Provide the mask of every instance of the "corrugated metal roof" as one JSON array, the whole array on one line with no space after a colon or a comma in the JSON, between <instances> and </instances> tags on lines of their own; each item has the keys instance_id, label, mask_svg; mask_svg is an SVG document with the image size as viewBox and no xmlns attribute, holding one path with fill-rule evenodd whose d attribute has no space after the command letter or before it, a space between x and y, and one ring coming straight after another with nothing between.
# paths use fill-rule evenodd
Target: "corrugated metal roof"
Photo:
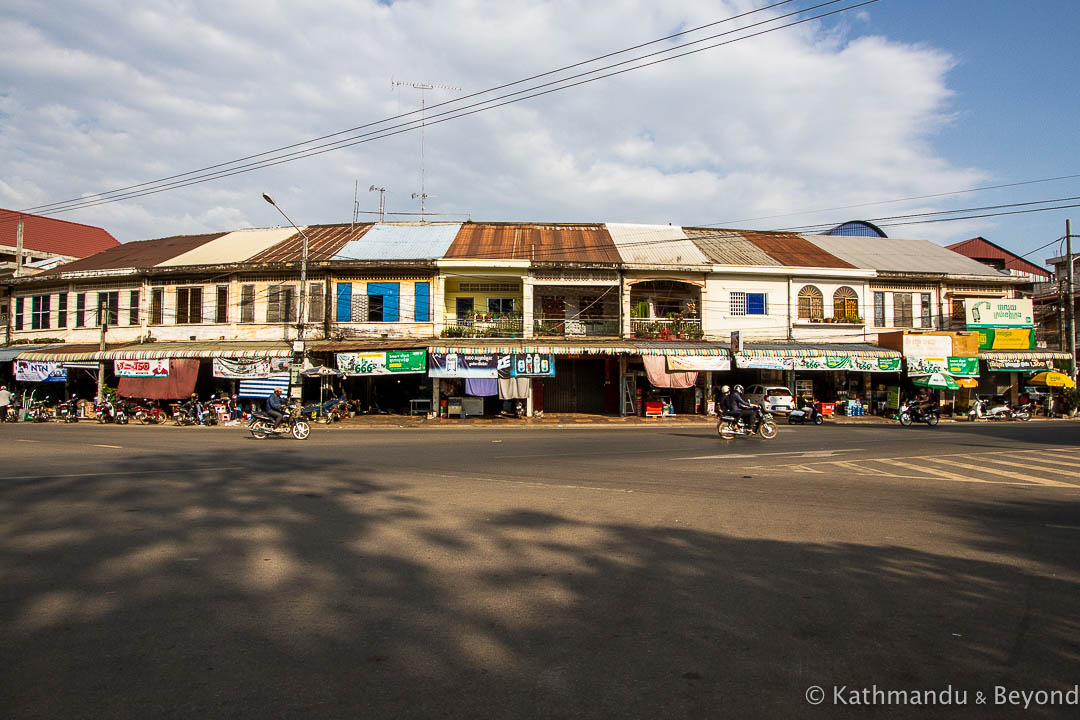
<instances>
[{"instance_id":1,"label":"corrugated metal roof","mask_svg":"<svg viewBox=\"0 0 1080 720\"><path fill-rule=\"evenodd\" d=\"M876 238L845 236L808 235L804 238L826 251L860 268L883 271L923 273L944 273L970 275L983 275L1000 278L1004 275L977 261L954 252L930 241L894 238Z\"/></svg>"},{"instance_id":2,"label":"corrugated metal roof","mask_svg":"<svg viewBox=\"0 0 1080 720\"><path fill-rule=\"evenodd\" d=\"M309 241L308 253L309 261L316 262L328 260L336 254L351 240L359 239L372 227L374 223L355 224L310 226L304 229ZM294 233L291 237L250 258L250 262L260 263L300 261L302 254L303 239L299 233Z\"/></svg>"},{"instance_id":3,"label":"corrugated metal roof","mask_svg":"<svg viewBox=\"0 0 1080 720\"><path fill-rule=\"evenodd\" d=\"M687 237L680 226L607 223L605 225L624 262L629 263L671 265L700 265L711 264L702 252Z\"/></svg>"},{"instance_id":4,"label":"corrugated metal roof","mask_svg":"<svg viewBox=\"0 0 1080 720\"><path fill-rule=\"evenodd\" d=\"M684 232L712 263L722 265L781 266L780 262L736 232L728 230L720 230L708 228L684 228Z\"/></svg>"},{"instance_id":5,"label":"corrugated metal roof","mask_svg":"<svg viewBox=\"0 0 1080 720\"><path fill-rule=\"evenodd\" d=\"M17 232L19 219L23 221L23 250L46 252L79 258L83 258L119 245L118 241L102 228L41 216L0 209L0 245L12 247L17 246Z\"/></svg>"},{"instance_id":6,"label":"corrugated metal roof","mask_svg":"<svg viewBox=\"0 0 1080 720\"><path fill-rule=\"evenodd\" d=\"M988 259L1003 260L1005 268L1035 275L1048 279L1051 275L1050 271L1027 260L996 244L991 242L980 236L964 241L944 246L948 249L970 258L979 260Z\"/></svg>"},{"instance_id":7,"label":"corrugated metal roof","mask_svg":"<svg viewBox=\"0 0 1080 720\"><path fill-rule=\"evenodd\" d=\"M296 233L294 228L277 227L264 229L247 229L230 232L163 262L158 263L159 267L211 264L222 264L243 262Z\"/></svg>"},{"instance_id":8,"label":"corrugated metal roof","mask_svg":"<svg viewBox=\"0 0 1080 720\"><path fill-rule=\"evenodd\" d=\"M520 223L470 223L464 223L446 254L446 258L465 259L509 259L548 262L619 263L620 256L607 230L601 225L571 225Z\"/></svg>"},{"instance_id":9,"label":"corrugated metal roof","mask_svg":"<svg viewBox=\"0 0 1080 720\"><path fill-rule=\"evenodd\" d=\"M129 268L149 268L221 237L226 233L215 233L206 235L178 236L126 243L83 259L68 263L43 274L48 275L61 273Z\"/></svg>"},{"instance_id":10,"label":"corrugated metal roof","mask_svg":"<svg viewBox=\"0 0 1080 720\"><path fill-rule=\"evenodd\" d=\"M375 260L430 259L442 258L450 247L461 227L461 223L386 224L380 223L375 225L362 237L348 243L330 259L337 260Z\"/></svg>"},{"instance_id":11,"label":"corrugated metal roof","mask_svg":"<svg viewBox=\"0 0 1080 720\"><path fill-rule=\"evenodd\" d=\"M812 243L802 236L792 233L739 230L739 234L786 266L801 267L852 268L856 266ZM860 238L844 238L857 240Z\"/></svg>"}]
</instances>

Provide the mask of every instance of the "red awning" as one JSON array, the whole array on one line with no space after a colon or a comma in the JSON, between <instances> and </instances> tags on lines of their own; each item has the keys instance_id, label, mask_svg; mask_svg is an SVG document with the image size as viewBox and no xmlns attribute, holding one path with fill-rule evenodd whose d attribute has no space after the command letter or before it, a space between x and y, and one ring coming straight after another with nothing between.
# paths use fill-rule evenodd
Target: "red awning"
<instances>
[{"instance_id":1,"label":"red awning","mask_svg":"<svg viewBox=\"0 0 1080 720\"><path fill-rule=\"evenodd\" d=\"M200 363L200 359L188 359L172 358L169 362L169 376L162 378L135 378L125 377L119 378L117 394L123 397L143 398L155 400L179 399L189 397L193 391L197 380Z\"/></svg>"}]
</instances>

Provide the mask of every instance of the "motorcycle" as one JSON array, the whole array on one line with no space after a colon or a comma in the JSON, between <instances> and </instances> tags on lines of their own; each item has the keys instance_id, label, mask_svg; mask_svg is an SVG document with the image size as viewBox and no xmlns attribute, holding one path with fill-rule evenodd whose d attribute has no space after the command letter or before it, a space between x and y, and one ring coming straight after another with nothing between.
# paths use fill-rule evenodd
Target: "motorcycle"
<instances>
[{"instance_id":1,"label":"motorcycle","mask_svg":"<svg viewBox=\"0 0 1080 720\"><path fill-rule=\"evenodd\" d=\"M140 424L164 424L168 418L166 412L155 403L151 404L136 404L133 413L133 415Z\"/></svg>"},{"instance_id":2,"label":"motorcycle","mask_svg":"<svg viewBox=\"0 0 1080 720\"><path fill-rule=\"evenodd\" d=\"M729 415L722 415L717 426L717 432L722 439L731 439L737 436L751 436L758 434L764 439L772 439L776 437L778 430L772 414L758 406L754 406L754 416L749 425L742 422L741 418Z\"/></svg>"},{"instance_id":3,"label":"motorcycle","mask_svg":"<svg viewBox=\"0 0 1080 720\"><path fill-rule=\"evenodd\" d=\"M313 422L321 422L328 424L341 419L343 415L347 415L347 402L344 396L333 398L321 404L314 403L305 406L300 410L300 414Z\"/></svg>"},{"instance_id":4,"label":"motorcycle","mask_svg":"<svg viewBox=\"0 0 1080 720\"><path fill-rule=\"evenodd\" d=\"M1030 420L1031 415L1030 404L1020 405L1015 409L1002 400L992 401L985 399L975 399L968 414L970 420L987 419L996 421L1003 420L1018 420L1025 421Z\"/></svg>"},{"instance_id":5,"label":"motorcycle","mask_svg":"<svg viewBox=\"0 0 1080 720\"><path fill-rule=\"evenodd\" d=\"M123 409L118 409L111 399L106 396L100 403L96 402L94 408L97 419L100 424L113 423L124 425L129 421Z\"/></svg>"},{"instance_id":6,"label":"motorcycle","mask_svg":"<svg viewBox=\"0 0 1080 720\"><path fill-rule=\"evenodd\" d=\"M217 420L216 413L211 409L205 409L199 401L190 400L179 405L175 417L176 424L180 426L191 425L198 425L213 426L217 424Z\"/></svg>"},{"instance_id":7,"label":"motorcycle","mask_svg":"<svg viewBox=\"0 0 1080 720\"><path fill-rule=\"evenodd\" d=\"M298 406L283 406L284 415L276 426L270 416L263 411L253 412L248 427L253 437L257 439L263 439L272 434L290 434L298 440L305 440L310 435L310 425L302 416Z\"/></svg>"},{"instance_id":8,"label":"motorcycle","mask_svg":"<svg viewBox=\"0 0 1080 720\"><path fill-rule=\"evenodd\" d=\"M61 422L73 423L78 421L78 410L77 406L78 402L77 397L73 396L69 400L60 404L57 409L56 419Z\"/></svg>"},{"instance_id":9,"label":"motorcycle","mask_svg":"<svg viewBox=\"0 0 1080 720\"><path fill-rule=\"evenodd\" d=\"M897 418L902 426L909 426L914 422L925 423L931 427L938 425L940 418L940 412L939 407L935 404L928 407L924 410L920 408L918 400L909 400L902 404Z\"/></svg>"},{"instance_id":10,"label":"motorcycle","mask_svg":"<svg viewBox=\"0 0 1080 720\"><path fill-rule=\"evenodd\" d=\"M823 425L824 417L812 403L800 403L800 406L788 413L788 424L795 424L812 423L816 425Z\"/></svg>"}]
</instances>

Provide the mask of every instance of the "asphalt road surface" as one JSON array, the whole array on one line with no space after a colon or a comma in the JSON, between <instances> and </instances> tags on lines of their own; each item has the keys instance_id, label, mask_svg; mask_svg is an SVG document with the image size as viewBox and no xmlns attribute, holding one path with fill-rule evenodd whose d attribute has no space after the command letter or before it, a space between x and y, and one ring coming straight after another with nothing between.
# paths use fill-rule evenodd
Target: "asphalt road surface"
<instances>
[{"instance_id":1,"label":"asphalt road surface","mask_svg":"<svg viewBox=\"0 0 1080 720\"><path fill-rule=\"evenodd\" d=\"M356 431L317 427L308 440L250 438L242 428L0 425L0 716L15 718L472 718L1077 717L1080 672L1080 423L1034 422L996 425L782 427L777 439L722 441L709 426Z\"/></svg>"}]
</instances>

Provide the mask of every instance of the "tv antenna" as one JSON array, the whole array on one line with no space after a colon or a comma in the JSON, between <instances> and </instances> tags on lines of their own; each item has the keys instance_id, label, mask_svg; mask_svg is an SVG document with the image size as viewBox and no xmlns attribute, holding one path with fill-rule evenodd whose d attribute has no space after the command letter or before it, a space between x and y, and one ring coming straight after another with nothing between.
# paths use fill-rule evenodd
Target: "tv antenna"
<instances>
[{"instance_id":1,"label":"tv antenna","mask_svg":"<svg viewBox=\"0 0 1080 720\"><path fill-rule=\"evenodd\" d=\"M425 208L425 200L429 197L434 197L426 194L425 189L425 91L439 89L439 90L460 91L460 87L424 82L416 82L396 81L391 79L391 87L406 86L419 90L421 95L421 132L420 136L421 142L421 185L420 192L412 194L413 199L419 198L421 202L421 222L424 222Z\"/></svg>"}]
</instances>

